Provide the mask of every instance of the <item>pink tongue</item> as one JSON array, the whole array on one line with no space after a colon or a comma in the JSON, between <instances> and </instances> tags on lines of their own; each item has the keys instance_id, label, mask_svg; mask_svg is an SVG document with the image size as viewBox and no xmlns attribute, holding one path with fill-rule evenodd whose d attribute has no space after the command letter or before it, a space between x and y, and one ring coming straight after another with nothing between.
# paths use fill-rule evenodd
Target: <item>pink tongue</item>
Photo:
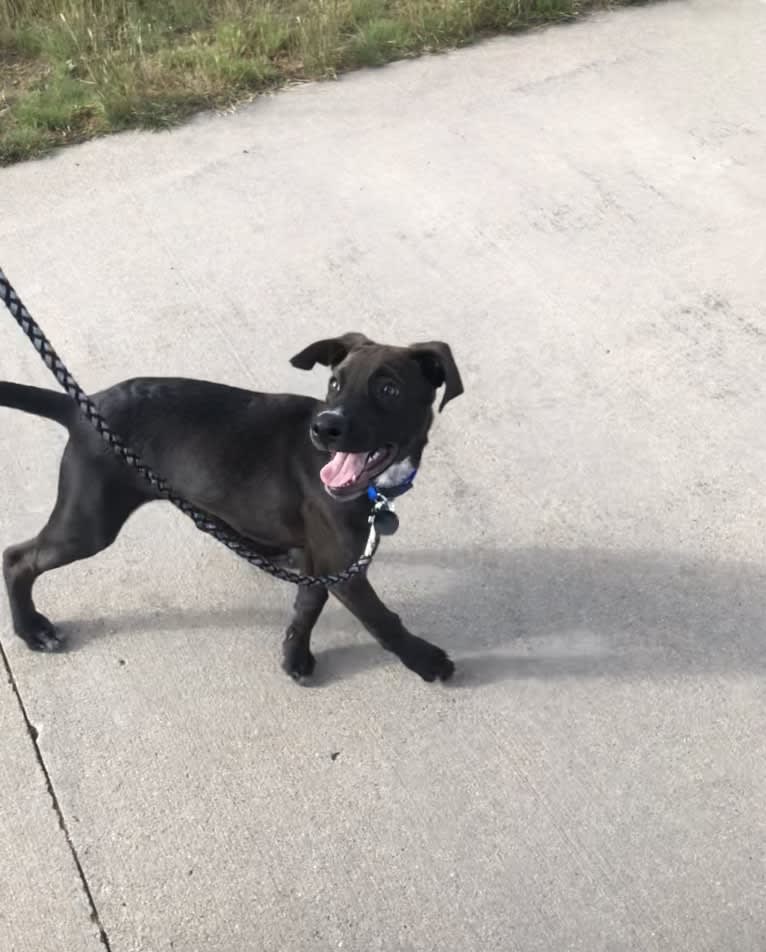
<instances>
[{"instance_id":1,"label":"pink tongue","mask_svg":"<svg viewBox=\"0 0 766 952\"><path fill-rule=\"evenodd\" d=\"M320 477L325 485L332 488L340 488L357 480L364 470L367 457L367 453L347 453L337 452L327 464L320 470Z\"/></svg>"}]
</instances>

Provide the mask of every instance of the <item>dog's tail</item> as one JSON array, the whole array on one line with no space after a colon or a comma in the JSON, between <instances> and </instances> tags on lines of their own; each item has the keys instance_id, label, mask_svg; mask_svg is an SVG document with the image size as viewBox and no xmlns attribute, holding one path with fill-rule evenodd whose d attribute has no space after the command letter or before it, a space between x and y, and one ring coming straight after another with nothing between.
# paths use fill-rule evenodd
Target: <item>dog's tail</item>
<instances>
[{"instance_id":1,"label":"dog's tail","mask_svg":"<svg viewBox=\"0 0 766 952\"><path fill-rule=\"evenodd\" d=\"M47 389L7 382L0 381L0 405L50 419L61 424L69 429L79 413L78 407L70 397L62 393Z\"/></svg>"}]
</instances>

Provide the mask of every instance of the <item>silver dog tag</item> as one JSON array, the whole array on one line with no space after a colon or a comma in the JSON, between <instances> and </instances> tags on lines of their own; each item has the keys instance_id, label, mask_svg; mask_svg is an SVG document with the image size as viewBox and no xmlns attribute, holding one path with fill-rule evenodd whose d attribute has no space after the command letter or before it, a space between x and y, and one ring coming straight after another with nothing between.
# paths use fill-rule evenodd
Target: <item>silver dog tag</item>
<instances>
[{"instance_id":1,"label":"silver dog tag","mask_svg":"<svg viewBox=\"0 0 766 952\"><path fill-rule=\"evenodd\" d=\"M397 515L391 508L382 508L376 512L374 519L374 524L377 531L381 536L393 535L397 530L399 526L399 520Z\"/></svg>"}]
</instances>

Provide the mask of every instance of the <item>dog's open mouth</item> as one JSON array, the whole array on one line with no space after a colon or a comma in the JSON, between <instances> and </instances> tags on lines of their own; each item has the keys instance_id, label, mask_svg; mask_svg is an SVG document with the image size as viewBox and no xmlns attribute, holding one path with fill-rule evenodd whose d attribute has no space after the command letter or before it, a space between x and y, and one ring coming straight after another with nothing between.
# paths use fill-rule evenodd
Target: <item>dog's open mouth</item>
<instances>
[{"instance_id":1,"label":"dog's open mouth","mask_svg":"<svg viewBox=\"0 0 766 952\"><path fill-rule=\"evenodd\" d=\"M395 446L389 444L376 450L365 453L357 453L335 452L328 463L320 470L320 477L328 492L335 496L357 495L368 487L371 481L385 470L393 461L397 451Z\"/></svg>"}]
</instances>

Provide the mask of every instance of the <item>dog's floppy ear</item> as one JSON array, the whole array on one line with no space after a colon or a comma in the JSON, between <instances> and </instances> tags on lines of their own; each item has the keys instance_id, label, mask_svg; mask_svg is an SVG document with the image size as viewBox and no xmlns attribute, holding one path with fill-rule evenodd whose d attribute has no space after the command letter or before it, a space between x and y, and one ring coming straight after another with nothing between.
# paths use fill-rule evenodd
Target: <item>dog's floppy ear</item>
<instances>
[{"instance_id":1,"label":"dog's floppy ear","mask_svg":"<svg viewBox=\"0 0 766 952\"><path fill-rule=\"evenodd\" d=\"M409 349L416 360L420 363L422 371L426 377L437 389L444 384L444 391L439 408L440 413L443 409L446 403L464 392L460 375L450 348L446 343L438 341L411 345Z\"/></svg>"},{"instance_id":2,"label":"dog's floppy ear","mask_svg":"<svg viewBox=\"0 0 766 952\"><path fill-rule=\"evenodd\" d=\"M310 345L291 359L290 363L298 369L309 370L319 363L325 366L334 367L347 357L351 351L365 344L373 343L365 335L355 332L351 332L335 338L319 340Z\"/></svg>"}]
</instances>

